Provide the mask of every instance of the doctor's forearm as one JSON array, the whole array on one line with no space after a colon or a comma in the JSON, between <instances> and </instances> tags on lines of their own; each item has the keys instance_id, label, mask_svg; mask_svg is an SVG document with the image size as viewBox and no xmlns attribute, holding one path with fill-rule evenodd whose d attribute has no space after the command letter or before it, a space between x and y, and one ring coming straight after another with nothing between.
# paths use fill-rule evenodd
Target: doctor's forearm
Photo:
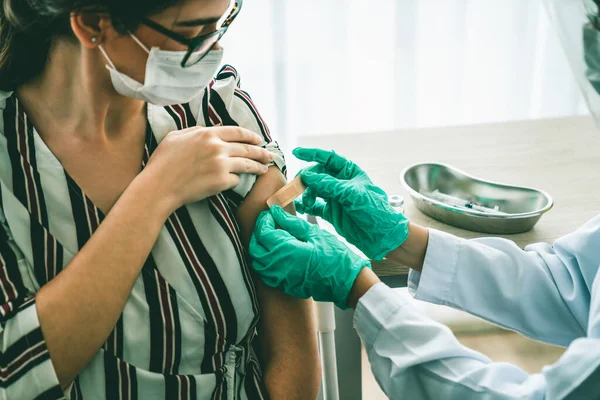
<instances>
[{"instance_id":1,"label":"doctor's forearm","mask_svg":"<svg viewBox=\"0 0 600 400\"><path fill-rule=\"evenodd\" d=\"M421 271L423 267L429 239L429 232L427 228L411 223L409 226L409 235L405 242L398 248L387 254L386 258L396 263L404 265L418 271Z\"/></svg>"},{"instance_id":2,"label":"doctor's forearm","mask_svg":"<svg viewBox=\"0 0 600 400\"><path fill-rule=\"evenodd\" d=\"M374 285L381 282L375 273L369 268L364 267L357 277L354 283L349 295L347 304L349 308L355 309L361 297L365 295Z\"/></svg>"},{"instance_id":3,"label":"doctor's forearm","mask_svg":"<svg viewBox=\"0 0 600 400\"><path fill-rule=\"evenodd\" d=\"M391 252L385 257L392 261L409 267L416 270L421 271L423 266L429 238L429 231L425 228L411 223L409 226L409 236L402 246ZM364 268L357 277L349 294L347 303L350 308L355 308L360 298L364 295L376 284L381 281L374 272L368 268Z\"/></svg>"}]
</instances>

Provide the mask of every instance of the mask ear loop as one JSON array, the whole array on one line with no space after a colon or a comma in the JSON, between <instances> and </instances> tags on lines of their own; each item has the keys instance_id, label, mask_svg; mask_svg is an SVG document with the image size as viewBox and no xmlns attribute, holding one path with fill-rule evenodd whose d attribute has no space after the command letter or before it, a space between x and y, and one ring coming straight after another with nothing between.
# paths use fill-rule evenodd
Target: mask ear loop
<instances>
[{"instance_id":1,"label":"mask ear loop","mask_svg":"<svg viewBox=\"0 0 600 400\"><path fill-rule=\"evenodd\" d=\"M149 54L150 54L150 50L132 33L129 33L129 34L134 41L143 49Z\"/></svg>"},{"instance_id":2,"label":"mask ear loop","mask_svg":"<svg viewBox=\"0 0 600 400\"><path fill-rule=\"evenodd\" d=\"M102 45L97 46L102 53L105 58L113 69L116 70L116 68L114 64L108 55L106 51ZM145 51L149 54L150 54L150 50L132 33L129 33L130 37Z\"/></svg>"},{"instance_id":3,"label":"mask ear loop","mask_svg":"<svg viewBox=\"0 0 600 400\"><path fill-rule=\"evenodd\" d=\"M116 68L114 64L101 44L98 47L101 52L109 64L112 69L116 70Z\"/></svg>"}]
</instances>

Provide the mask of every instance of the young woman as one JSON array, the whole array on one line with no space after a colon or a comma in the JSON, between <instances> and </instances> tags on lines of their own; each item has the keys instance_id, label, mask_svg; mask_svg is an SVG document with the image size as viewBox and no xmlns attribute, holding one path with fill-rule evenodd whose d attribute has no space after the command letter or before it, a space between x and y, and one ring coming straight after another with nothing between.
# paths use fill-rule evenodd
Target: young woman
<instances>
[{"instance_id":1,"label":"young woman","mask_svg":"<svg viewBox=\"0 0 600 400\"><path fill-rule=\"evenodd\" d=\"M283 157L248 95L240 89L236 70L226 65L213 79L222 59L218 41L241 8L241 1L213 0L4 0L0 18L0 216L0 236L1 398L42 398L197 399L208 398L314 398L319 390L319 369L311 305L254 282L249 272L245 247L255 220L270 195L285 183Z\"/></svg>"}]
</instances>

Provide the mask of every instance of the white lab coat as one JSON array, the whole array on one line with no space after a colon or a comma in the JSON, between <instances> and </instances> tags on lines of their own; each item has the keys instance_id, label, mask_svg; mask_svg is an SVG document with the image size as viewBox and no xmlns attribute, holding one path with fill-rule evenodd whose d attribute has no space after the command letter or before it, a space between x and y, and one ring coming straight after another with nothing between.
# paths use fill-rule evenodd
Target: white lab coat
<instances>
[{"instance_id":1,"label":"white lab coat","mask_svg":"<svg viewBox=\"0 0 600 400\"><path fill-rule=\"evenodd\" d=\"M493 363L485 356L461 345L448 328L426 317L405 298L383 284L376 285L359 301L354 318L355 326L365 345L373 371L382 389L391 399L547 399L600 399L600 215L575 232L560 239L552 246L545 244L530 245L523 250L505 239L489 238L467 241L435 230L431 231L423 272L412 272L409 278L409 290L417 299L461 309L536 340L569 347L557 363L543 368L541 373L530 375L516 366L505 363Z\"/></svg>"}]
</instances>

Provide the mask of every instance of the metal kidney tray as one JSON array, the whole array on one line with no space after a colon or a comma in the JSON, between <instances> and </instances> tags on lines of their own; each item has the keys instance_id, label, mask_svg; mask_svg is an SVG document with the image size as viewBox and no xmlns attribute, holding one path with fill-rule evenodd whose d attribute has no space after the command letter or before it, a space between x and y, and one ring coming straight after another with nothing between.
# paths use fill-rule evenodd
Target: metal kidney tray
<instances>
[{"instance_id":1,"label":"metal kidney tray","mask_svg":"<svg viewBox=\"0 0 600 400\"><path fill-rule=\"evenodd\" d=\"M477 232L496 234L510 234L521 233L532 229L544 213L552 208L554 202L548 194L540 190L497 183L478 178L447 165L435 163L424 163L410 166L402 172L401 179L402 183L409 192L417 208L430 217L450 225Z\"/></svg>"}]
</instances>

